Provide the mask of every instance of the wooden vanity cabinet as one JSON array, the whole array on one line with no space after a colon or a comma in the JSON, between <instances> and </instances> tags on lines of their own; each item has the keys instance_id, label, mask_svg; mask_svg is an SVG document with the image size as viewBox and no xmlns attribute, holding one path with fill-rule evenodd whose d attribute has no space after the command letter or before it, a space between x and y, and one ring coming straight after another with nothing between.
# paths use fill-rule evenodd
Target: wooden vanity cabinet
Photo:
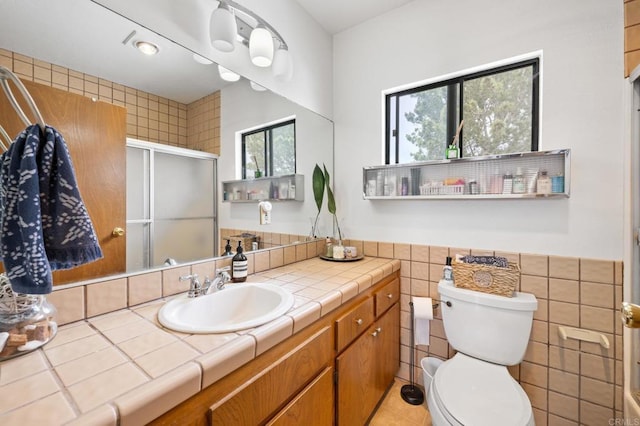
<instances>
[{"instance_id":1,"label":"wooden vanity cabinet","mask_svg":"<svg viewBox=\"0 0 640 426\"><path fill-rule=\"evenodd\" d=\"M216 382L151 422L152 425L305 425L331 426L336 425L364 425L393 379L399 367L400 341L399 307L397 295L399 291L399 273L396 272L292 336Z\"/></svg>"},{"instance_id":2,"label":"wooden vanity cabinet","mask_svg":"<svg viewBox=\"0 0 640 426\"><path fill-rule=\"evenodd\" d=\"M392 382L400 363L400 329L399 280L396 278L374 294L371 300L375 302L376 320L336 358L337 383L336 387L337 409L337 425L363 425L371 415L388 387Z\"/></svg>"}]
</instances>

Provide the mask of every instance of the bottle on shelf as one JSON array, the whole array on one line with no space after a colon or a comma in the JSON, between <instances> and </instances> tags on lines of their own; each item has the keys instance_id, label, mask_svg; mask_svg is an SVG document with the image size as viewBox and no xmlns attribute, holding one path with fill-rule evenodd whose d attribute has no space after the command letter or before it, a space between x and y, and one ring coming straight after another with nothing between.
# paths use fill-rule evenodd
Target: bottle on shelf
<instances>
[{"instance_id":1,"label":"bottle on shelf","mask_svg":"<svg viewBox=\"0 0 640 426\"><path fill-rule=\"evenodd\" d=\"M512 190L513 194L521 194L526 193L526 182L521 168L519 167L518 166L516 174L513 179Z\"/></svg>"},{"instance_id":2,"label":"bottle on shelf","mask_svg":"<svg viewBox=\"0 0 640 426\"><path fill-rule=\"evenodd\" d=\"M541 171L537 181L537 194L550 194L552 191L552 186L551 179L548 175L547 171Z\"/></svg>"},{"instance_id":3,"label":"bottle on shelf","mask_svg":"<svg viewBox=\"0 0 640 426\"><path fill-rule=\"evenodd\" d=\"M230 241L231 240L227 239L227 245L226 243L224 254L223 252L222 256L233 256L234 254L232 251L232 246L230 245Z\"/></svg>"},{"instance_id":4,"label":"bottle on shelf","mask_svg":"<svg viewBox=\"0 0 640 426\"><path fill-rule=\"evenodd\" d=\"M247 277L248 269L248 261L246 256L244 255L240 240L238 243L237 251L232 260L232 282L242 282L246 281Z\"/></svg>"},{"instance_id":5,"label":"bottle on shelf","mask_svg":"<svg viewBox=\"0 0 640 426\"><path fill-rule=\"evenodd\" d=\"M513 176L510 174L505 174L503 177L502 193L505 194L510 194L512 193L513 181Z\"/></svg>"}]
</instances>

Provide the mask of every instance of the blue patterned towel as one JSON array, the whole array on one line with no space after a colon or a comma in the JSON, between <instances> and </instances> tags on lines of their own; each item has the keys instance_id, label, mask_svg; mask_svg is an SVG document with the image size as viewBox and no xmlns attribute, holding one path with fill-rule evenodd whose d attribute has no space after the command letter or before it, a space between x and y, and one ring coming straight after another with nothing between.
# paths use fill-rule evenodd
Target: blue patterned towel
<instances>
[{"instance_id":1,"label":"blue patterned towel","mask_svg":"<svg viewBox=\"0 0 640 426\"><path fill-rule=\"evenodd\" d=\"M52 290L52 270L72 268L102 258L102 253L90 218L81 198L76 182L74 170L66 143L60 134L50 126L45 127L44 136L38 125L31 125L20 134L5 153L0 156L0 257L3 262L14 292L29 294L49 294Z\"/></svg>"}]
</instances>

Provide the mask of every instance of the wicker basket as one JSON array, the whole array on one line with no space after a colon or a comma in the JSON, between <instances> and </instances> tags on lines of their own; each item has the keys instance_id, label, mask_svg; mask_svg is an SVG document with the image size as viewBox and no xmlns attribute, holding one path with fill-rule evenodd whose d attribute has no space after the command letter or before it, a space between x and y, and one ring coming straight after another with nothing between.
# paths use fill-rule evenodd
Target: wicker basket
<instances>
[{"instance_id":1,"label":"wicker basket","mask_svg":"<svg viewBox=\"0 0 640 426\"><path fill-rule=\"evenodd\" d=\"M468 289L501 296L512 297L519 279L520 270L517 264L510 262L508 267L500 267L488 265L454 262L452 266L454 277L454 283L456 287Z\"/></svg>"}]
</instances>

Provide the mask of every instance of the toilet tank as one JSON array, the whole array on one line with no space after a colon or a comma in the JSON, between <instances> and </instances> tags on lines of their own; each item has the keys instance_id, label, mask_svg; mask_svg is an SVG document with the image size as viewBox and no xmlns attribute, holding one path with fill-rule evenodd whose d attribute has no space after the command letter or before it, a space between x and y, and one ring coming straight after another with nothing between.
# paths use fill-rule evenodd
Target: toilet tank
<instances>
[{"instance_id":1,"label":"toilet tank","mask_svg":"<svg viewBox=\"0 0 640 426\"><path fill-rule=\"evenodd\" d=\"M456 287L451 282L441 281L438 286L441 302L440 304L445 332L450 345L458 351L475 358L502 365L514 365L521 362L527 347L532 326L533 314L537 308L537 300L533 294L516 292L513 297L500 296Z\"/></svg>"}]
</instances>

